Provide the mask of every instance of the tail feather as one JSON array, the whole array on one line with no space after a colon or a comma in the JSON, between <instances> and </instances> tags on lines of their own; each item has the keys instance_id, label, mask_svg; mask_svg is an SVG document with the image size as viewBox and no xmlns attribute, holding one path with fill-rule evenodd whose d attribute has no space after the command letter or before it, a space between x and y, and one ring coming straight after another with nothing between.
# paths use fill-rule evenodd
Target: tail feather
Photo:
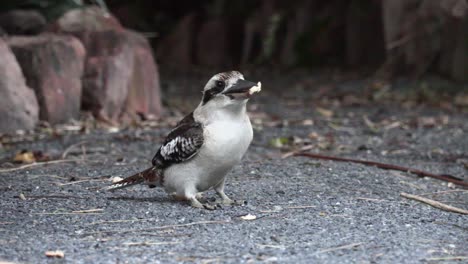
<instances>
[{"instance_id":1,"label":"tail feather","mask_svg":"<svg viewBox=\"0 0 468 264\"><path fill-rule=\"evenodd\" d=\"M104 190L109 191L113 191L119 189L125 188L130 186L142 183L145 183L151 186L154 186L158 184L160 177L159 171L156 167L152 167L145 170L128 177L120 181L116 182L111 185L104 188Z\"/></svg>"}]
</instances>

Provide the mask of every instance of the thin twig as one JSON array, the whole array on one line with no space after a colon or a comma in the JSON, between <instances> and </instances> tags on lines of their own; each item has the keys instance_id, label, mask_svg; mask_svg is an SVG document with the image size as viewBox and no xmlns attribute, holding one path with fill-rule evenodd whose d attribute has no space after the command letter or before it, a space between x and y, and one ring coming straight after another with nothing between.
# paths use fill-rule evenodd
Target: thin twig
<instances>
[{"instance_id":1,"label":"thin twig","mask_svg":"<svg viewBox=\"0 0 468 264\"><path fill-rule=\"evenodd\" d=\"M60 212L42 213L34 213L32 214L43 215L68 215L85 214L98 214L103 213L101 212L105 210L103 209L87 209L85 210L80 210L69 212Z\"/></svg>"},{"instance_id":2,"label":"thin twig","mask_svg":"<svg viewBox=\"0 0 468 264\"><path fill-rule=\"evenodd\" d=\"M89 235L107 233L122 233L137 232L153 231L167 229L180 227L184 227L196 225L217 224L222 224L229 223L229 221L200 221L198 222L194 222L183 224L169 225L151 228L145 229L136 229L116 230L98 231L94 232L84 233L84 235Z\"/></svg>"},{"instance_id":3,"label":"thin twig","mask_svg":"<svg viewBox=\"0 0 468 264\"><path fill-rule=\"evenodd\" d=\"M147 218L143 219L128 219L116 220L100 221L89 223L88 225L104 224L107 223L123 223L128 222L145 221L149 221L156 220L159 218Z\"/></svg>"},{"instance_id":4,"label":"thin twig","mask_svg":"<svg viewBox=\"0 0 468 264\"><path fill-rule=\"evenodd\" d=\"M83 197L64 195L28 195L26 196L24 196L28 199L50 199L54 198L59 199L88 199L87 197ZM21 198L18 196L14 196L14 198Z\"/></svg>"},{"instance_id":5,"label":"thin twig","mask_svg":"<svg viewBox=\"0 0 468 264\"><path fill-rule=\"evenodd\" d=\"M182 242L150 242L147 241L143 242L133 242L123 243L123 245L128 246L143 246L160 245L166 245L175 244L179 244Z\"/></svg>"},{"instance_id":6,"label":"thin twig","mask_svg":"<svg viewBox=\"0 0 468 264\"><path fill-rule=\"evenodd\" d=\"M104 209L100 209L99 208L95 209L90 209L82 210L72 211L72 213L93 213L100 212L104 211Z\"/></svg>"},{"instance_id":7,"label":"thin twig","mask_svg":"<svg viewBox=\"0 0 468 264\"><path fill-rule=\"evenodd\" d=\"M304 206L294 206L284 207L284 209L300 209L313 208L317 206L307 205L306 205Z\"/></svg>"},{"instance_id":8,"label":"thin twig","mask_svg":"<svg viewBox=\"0 0 468 264\"><path fill-rule=\"evenodd\" d=\"M351 244L342 246L331 248L325 249L318 251L318 253L322 253L334 251L346 249L350 249L361 245L364 243L353 243Z\"/></svg>"},{"instance_id":9,"label":"thin twig","mask_svg":"<svg viewBox=\"0 0 468 264\"><path fill-rule=\"evenodd\" d=\"M57 183L57 186L63 186L77 184L85 182L101 181L105 181L105 179L89 179L85 180L82 180L76 181L65 183Z\"/></svg>"},{"instance_id":10,"label":"thin twig","mask_svg":"<svg viewBox=\"0 0 468 264\"><path fill-rule=\"evenodd\" d=\"M468 256L453 256L449 257L438 257L428 258L425 260L430 261L448 261L463 260L467 260L468 258Z\"/></svg>"},{"instance_id":11,"label":"thin twig","mask_svg":"<svg viewBox=\"0 0 468 264\"><path fill-rule=\"evenodd\" d=\"M71 145L65 149L61 156L63 160L64 159L65 159L69 152L74 148L83 144L87 143L87 141L82 141Z\"/></svg>"},{"instance_id":12,"label":"thin twig","mask_svg":"<svg viewBox=\"0 0 468 264\"><path fill-rule=\"evenodd\" d=\"M379 202L386 201L386 200L371 198L361 197L357 197L354 199L358 200L362 200L369 201Z\"/></svg>"},{"instance_id":13,"label":"thin twig","mask_svg":"<svg viewBox=\"0 0 468 264\"><path fill-rule=\"evenodd\" d=\"M63 159L61 160L55 160L43 162L39 162L28 164L21 166L13 168L4 169L0 169L0 173L10 172L24 169L32 167L46 165L62 163L75 162L79 162L83 160L69 159Z\"/></svg>"},{"instance_id":14,"label":"thin twig","mask_svg":"<svg viewBox=\"0 0 468 264\"><path fill-rule=\"evenodd\" d=\"M453 190L441 191L429 193L424 193L419 195L436 195L449 193L460 192L467 192L468 194L468 190L461 190L457 189L459 190Z\"/></svg>"},{"instance_id":15,"label":"thin twig","mask_svg":"<svg viewBox=\"0 0 468 264\"><path fill-rule=\"evenodd\" d=\"M40 215L81 215L85 214L88 215L101 214L101 212L91 213L80 213L66 212L60 213L62 212L54 212L50 213L33 213L31 214Z\"/></svg>"},{"instance_id":16,"label":"thin twig","mask_svg":"<svg viewBox=\"0 0 468 264\"><path fill-rule=\"evenodd\" d=\"M31 179L35 179L43 177L47 177L61 179L67 179L66 177L62 177L57 175L41 174L39 175L26 175Z\"/></svg>"},{"instance_id":17,"label":"thin twig","mask_svg":"<svg viewBox=\"0 0 468 264\"><path fill-rule=\"evenodd\" d=\"M422 177L429 177L456 184L465 187L463 188L468 188L468 183L457 177L449 175L440 175L412 168L389 164L378 162L363 160L354 159L337 157L333 156L329 156L317 154L300 152L298 152L293 155L296 156L302 156L319 159L328 160L357 163L366 165L371 166L375 166L382 169L395 170L412 173Z\"/></svg>"},{"instance_id":18,"label":"thin twig","mask_svg":"<svg viewBox=\"0 0 468 264\"><path fill-rule=\"evenodd\" d=\"M415 195L405 193L401 193L400 195L406 198L411 199L425 203L430 205L436 208L451 212L453 212L461 214L468 214L468 210L466 210L445 204L423 197Z\"/></svg>"}]
</instances>

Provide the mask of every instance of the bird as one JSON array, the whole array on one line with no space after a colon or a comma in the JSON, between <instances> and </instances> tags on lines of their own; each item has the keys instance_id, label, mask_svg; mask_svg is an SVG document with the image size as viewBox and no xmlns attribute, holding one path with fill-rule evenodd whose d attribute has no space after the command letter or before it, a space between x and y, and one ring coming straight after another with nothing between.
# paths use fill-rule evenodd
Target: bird
<instances>
[{"instance_id":1,"label":"bird","mask_svg":"<svg viewBox=\"0 0 468 264\"><path fill-rule=\"evenodd\" d=\"M253 139L253 131L246 107L247 103L253 94L261 91L261 84L245 80L243 75L238 71L228 71L213 75L204 86L202 99L196 108L177 123L175 127L170 131L152 159L152 166L147 169L114 183L106 188L106 190L114 190L142 183L147 184L150 188L163 187L167 193L176 199L189 201L192 207L214 210L221 204L226 205L244 204L239 200L233 200L226 195L224 191L227 175L235 165L240 163ZM201 193L213 188L221 200L214 205L207 202L203 203L199 201Z\"/></svg>"}]
</instances>

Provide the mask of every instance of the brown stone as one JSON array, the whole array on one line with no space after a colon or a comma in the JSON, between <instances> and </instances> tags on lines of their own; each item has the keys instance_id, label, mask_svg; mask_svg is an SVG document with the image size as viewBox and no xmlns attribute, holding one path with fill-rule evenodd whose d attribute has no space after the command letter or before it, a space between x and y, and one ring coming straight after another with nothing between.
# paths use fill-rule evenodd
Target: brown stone
<instances>
[{"instance_id":1,"label":"brown stone","mask_svg":"<svg viewBox=\"0 0 468 264\"><path fill-rule=\"evenodd\" d=\"M97 116L114 121L117 121L121 113L128 94L128 88L130 84L130 79L133 73L134 57L133 50L128 40L126 32L113 31L87 31L73 34L81 39L87 51L87 57L85 65L85 73L83 79L83 91L82 104L84 109L90 110Z\"/></svg>"},{"instance_id":2,"label":"brown stone","mask_svg":"<svg viewBox=\"0 0 468 264\"><path fill-rule=\"evenodd\" d=\"M81 8L73 9L67 12L49 26L49 31L68 32L97 31L112 30L123 30L123 28L117 19L109 13L98 7L89 7L85 8Z\"/></svg>"},{"instance_id":3,"label":"brown stone","mask_svg":"<svg viewBox=\"0 0 468 264\"><path fill-rule=\"evenodd\" d=\"M127 115L133 119L135 119L137 114L142 115L146 117L151 116L158 116L161 114L162 110L160 95L160 84L158 68L153 57L152 50L146 38L139 34L131 31L127 31L128 38L133 48L134 54L134 67L128 90L128 94L123 114Z\"/></svg>"},{"instance_id":4,"label":"brown stone","mask_svg":"<svg viewBox=\"0 0 468 264\"><path fill-rule=\"evenodd\" d=\"M40 107L40 119L53 124L60 123L79 118L82 91L81 78L83 74L83 67L85 56L85 51L80 41L74 37L68 36L60 36L49 34L27 37L13 37L8 39L8 43L15 54L18 61L22 69L28 85L35 91Z\"/></svg>"},{"instance_id":5,"label":"brown stone","mask_svg":"<svg viewBox=\"0 0 468 264\"><path fill-rule=\"evenodd\" d=\"M39 107L33 90L27 87L20 68L15 57L8 46L3 39L0 39L0 133L12 133L18 130L26 130L34 128L38 121L38 115Z\"/></svg>"},{"instance_id":6,"label":"brown stone","mask_svg":"<svg viewBox=\"0 0 468 264\"><path fill-rule=\"evenodd\" d=\"M100 9L90 8L68 11L54 23L51 29L57 32L72 34L81 40L87 52L83 81L83 90L82 105L84 109L90 110L98 117L112 121L117 121L122 118L128 121L128 117L135 118L138 114L149 115L159 115L161 111L159 79L158 70L152 54L151 48L148 42L141 34L124 29L116 18Z\"/></svg>"}]
</instances>

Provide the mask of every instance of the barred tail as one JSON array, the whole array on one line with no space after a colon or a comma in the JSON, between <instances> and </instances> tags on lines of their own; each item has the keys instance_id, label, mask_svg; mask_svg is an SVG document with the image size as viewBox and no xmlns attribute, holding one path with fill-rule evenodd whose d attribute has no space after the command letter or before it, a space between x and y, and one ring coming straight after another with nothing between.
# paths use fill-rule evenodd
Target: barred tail
<instances>
[{"instance_id":1,"label":"barred tail","mask_svg":"<svg viewBox=\"0 0 468 264\"><path fill-rule=\"evenodd\" d=\"M160 180L160 169L159 171L156 167L152 167L145 170L135 174L104 188L104 190L109 191L113 191L119 189L125 188L130 186L142 183L146 183L147 184L151 187L155 187L159 184Z\"/></svg>"}]
</instances>

